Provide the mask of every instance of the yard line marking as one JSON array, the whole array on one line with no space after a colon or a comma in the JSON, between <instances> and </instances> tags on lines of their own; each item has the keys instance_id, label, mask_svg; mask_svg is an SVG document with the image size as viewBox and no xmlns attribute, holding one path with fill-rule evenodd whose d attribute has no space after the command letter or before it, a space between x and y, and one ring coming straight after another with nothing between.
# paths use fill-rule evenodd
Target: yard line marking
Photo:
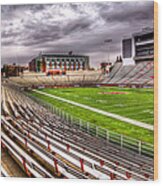
<instances>
[{"instance_id":1,"label":"yard line marking","mask_svg":"<svg viewBox=\"0 0 163 186\"><path fill-rule=\"evenodd\" d=\"M133 125L144 128L150 130L154 131L154 126L151 125L147 123L136 121L138 120L135 120L115 114L108 112L95 108L79 103L65 99L66 98L62 98L58 96L52 95L41 91L35 90L31 90L34 92L50 97L67 103L83 108L100 114L116 119Z\"/></svg>"}]
</instances>

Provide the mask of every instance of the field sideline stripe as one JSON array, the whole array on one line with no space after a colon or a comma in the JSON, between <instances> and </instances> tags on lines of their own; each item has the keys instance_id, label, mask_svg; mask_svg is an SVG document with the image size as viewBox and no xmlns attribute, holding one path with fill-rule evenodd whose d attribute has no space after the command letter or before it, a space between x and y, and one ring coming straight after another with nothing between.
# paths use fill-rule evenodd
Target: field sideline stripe
<instances>
[{"instance_id":1,"label":"field sideline stripe","mask_svg":"<svg viewBox=\"0 0 163 186\"><path fill-rule=\"evenodd\" d=\"M152 125L142 122L137 121L129 118L125 117L115 114L108 112L95 108L79 103L65 99L66 98L63 98L53 95L40 91L36 90L31 90L34 92L50 97L67 103L83 108L100 114L116 119L133 125L153 131L154 129L154 127Z\"/></svg>"}]
</instances>

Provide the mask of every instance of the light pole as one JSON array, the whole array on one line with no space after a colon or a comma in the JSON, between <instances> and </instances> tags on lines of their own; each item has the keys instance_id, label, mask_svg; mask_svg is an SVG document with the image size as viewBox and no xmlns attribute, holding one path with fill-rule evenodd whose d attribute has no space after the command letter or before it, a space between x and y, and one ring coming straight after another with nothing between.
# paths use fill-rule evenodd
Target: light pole
<instances>
[{"instance_id":1,"label":"light pole","mask_svg":"<svg viewBox=\"0 0 163 186\"><path fill-rule=\"evenodd\" d=\"M108 64L110 61L110 44L112 41L112 39L107 39L103 42L108 43Z\"/></svg>"}]
</instances>

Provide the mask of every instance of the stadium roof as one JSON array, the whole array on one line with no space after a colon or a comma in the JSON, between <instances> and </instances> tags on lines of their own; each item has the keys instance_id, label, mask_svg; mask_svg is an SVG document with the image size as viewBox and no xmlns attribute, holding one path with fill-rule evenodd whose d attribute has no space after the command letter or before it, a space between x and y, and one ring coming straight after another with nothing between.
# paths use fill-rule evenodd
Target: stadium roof
<instances>
[{"instance_id":1,"label":"stadium roof","mask_svg":"<svg viewBox=\"0 0 163 186\"><path fill-rule=\"evenodd\" d=\"M69 56L74 57L88 57L90 56L83 55L69 54L61 53L63 54L59 53L60 54L54 53L44 53L39 55L42 55L40 56L49 57L71 57Z\"/></svg>"},{"instance_id":2,"label":"stadium roof","mask_svg":"<svg viewBox=\"0 0 163 186\"><path fill-rule=\"evenodd\" d=\"M140 32L134 33L133 36L140 36L150 33L154 32L154 28L148 28L150 27L142 29L142 31Z\"/></svg>"}]
</instances>

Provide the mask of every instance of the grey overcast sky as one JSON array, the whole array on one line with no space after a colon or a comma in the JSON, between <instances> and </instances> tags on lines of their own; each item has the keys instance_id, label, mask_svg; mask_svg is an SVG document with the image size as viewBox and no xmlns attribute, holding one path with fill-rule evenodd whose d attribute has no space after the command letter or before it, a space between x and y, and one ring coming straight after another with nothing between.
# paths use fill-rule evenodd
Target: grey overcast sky
<instances>
[{"instance_id":1,"label":"grey overcast sky","mask_svg":"<svg viewBox=\"0 0 163 186\"><path fill-rule=\"evenodd\" d=\"M112 61L115 61L117 55L121 55L121 41L123 37L130 36L132 33L140 31L145 27L153 27L153 13L154 5L153 1L138 1L132 2L128 1L124 2L110 2L88 3L69 3L30 5L1 5L1 27L2 25L1 34L2 64L15 62L21 64L27 64L32 57L37 56L40 51L47 52L51 52L66 53L72 50L74 54L82 54L89 55L90 57L91 66L97 66L101 63L99 62L108 60L108 45L103 41L107 39L112 39L112 43L110 45L110 57Z\"/></svg>"}]
</instances>

